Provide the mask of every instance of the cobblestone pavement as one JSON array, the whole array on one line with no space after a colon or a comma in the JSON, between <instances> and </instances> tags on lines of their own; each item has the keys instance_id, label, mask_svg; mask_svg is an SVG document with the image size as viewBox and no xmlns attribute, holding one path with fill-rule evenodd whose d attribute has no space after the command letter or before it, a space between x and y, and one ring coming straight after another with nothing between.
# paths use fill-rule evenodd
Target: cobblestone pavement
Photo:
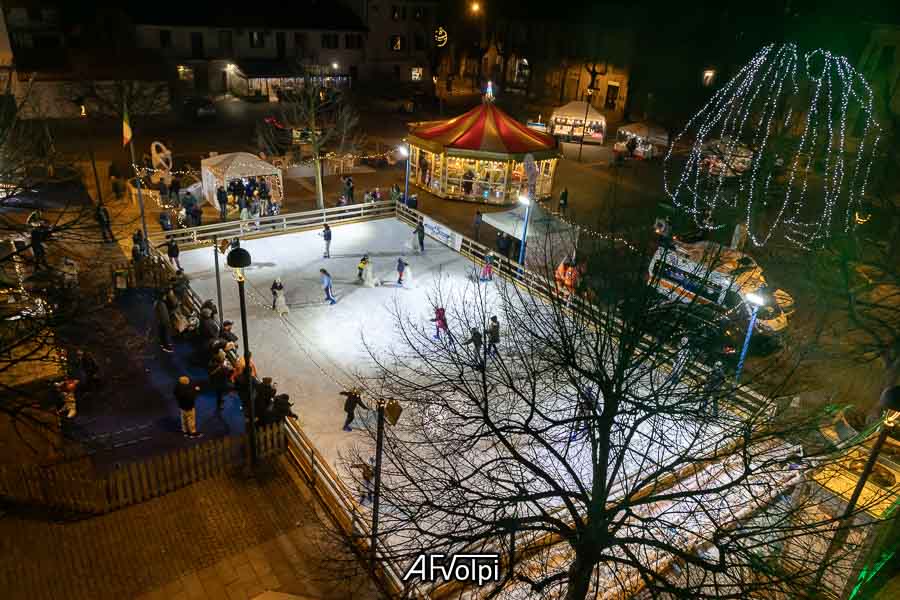
<instances>
[{"instance_id":1,"label":"cobblestone pavement","mask_svg":"<svg viewBox=\"0 0 900 600\"><path fill-rule=\"evenodd\" d=\"M255 481L229 475L207 480L151 501L99 517L64 523L10 513L0 519L0 587L4 599L151 599L174 598L245 599L270 590L318 598L377 598L373 583L317 511L316 501L292 479L287 467L276 458Z\"/></svg>"}]
</instances>

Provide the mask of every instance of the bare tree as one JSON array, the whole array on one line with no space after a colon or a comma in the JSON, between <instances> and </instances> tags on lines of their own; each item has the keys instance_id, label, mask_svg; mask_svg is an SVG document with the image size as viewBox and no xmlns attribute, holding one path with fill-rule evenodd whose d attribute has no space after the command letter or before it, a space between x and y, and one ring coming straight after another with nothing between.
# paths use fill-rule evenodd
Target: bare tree
<instances>
[{"instance_id":1,"label":"bare tree","mask_svg":"<svg viewBox=\"0 0 900 600\"><path fill-rule=\"evenodd\" d=\"M650 251L631 257L634 269L611 248L589 260L589 274L575 287L546 292L509 285L472 284L455 293L440 279L430 294L431 309L445 308L451 332L438 332L419 315L394 309L398 343L387 349L369 348L378 372L364 382L372 395L399 400L406 410L397 426L386 430L382 487L383 538L400 562L409 565L419 553L500 552L510 566L502 579L481 591L482 597L630 597L643 592L653 597L734 598L799 594L815 571L823 534L835 525L834 518L819 512L823 494L796 495L792 502L781 502L810 474L831 463L833 450L818 441L822 414L790 409L782 395L787 380L802 363L787 352L754 365L753 373L780 369L780 377L743 377L755 393L739 392L720 364L705 368L711 325L698 301L672 303L644 281ZM493 317L498 317L501 334L496 350L490 340ZM703 282L709 273L692 274ZM549 267L543 275L553 282Z\"/></svg>"}]
</instances>

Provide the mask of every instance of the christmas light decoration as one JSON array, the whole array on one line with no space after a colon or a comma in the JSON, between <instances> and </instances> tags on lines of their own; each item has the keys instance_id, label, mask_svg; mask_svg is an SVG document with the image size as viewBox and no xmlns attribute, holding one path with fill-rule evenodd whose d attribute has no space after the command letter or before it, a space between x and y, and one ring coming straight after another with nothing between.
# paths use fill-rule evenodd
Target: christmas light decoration
<instances>
[{"instance_id":1,"label":"christmas light decoration","mask_svg":"<svg viewBox=\"0 0 900 600\"><path fill-rule=\"evenodd\" d=\"M675 207L692 215L698 228L712 230L735 225L718 219L726 209L739 209L745 216L749 240L757 247L766 244L776 233L804 248L809 247L840 230L846 232L856 225L855 215L865 191L881 130L873 115L873 90L846 58L821 49L800 53L794 44L764 46L687 124L666 153L664 186ZM675 150L689 145L686 159ZM853 120L854 132L850 132L848 121Z\"/></svg>"}]
</instances>

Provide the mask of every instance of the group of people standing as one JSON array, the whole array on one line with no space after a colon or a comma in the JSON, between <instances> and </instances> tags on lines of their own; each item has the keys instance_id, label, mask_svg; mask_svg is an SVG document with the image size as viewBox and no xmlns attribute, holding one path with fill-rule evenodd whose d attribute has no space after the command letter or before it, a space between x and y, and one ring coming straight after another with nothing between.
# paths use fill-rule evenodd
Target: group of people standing
<instances>
[{"instance_id":1,"label":"group of people standing","mask_svg":"<svg viewBox=\"0 0 900 600\"><path fill-rule=\"evenodd\" d=\"M498 347L500 340L500 325L498 316L494 315L490 317L488 326L483 332L475 327L470 328L469 337L460 344L473 346L476 368L484 369L484 357L495 357L499 356ZM429 320L435 324L435 331L434 340L440 342L446 337L448 344L456 345L456 341L450 330L445 307L437 306L434 310L434 318ZM482 347L486 353L482 355ZM487 345L483 344L486 337Z\"/></svg>"},{"instance_id":2,"label":"group of people standing","mask_svg":"<svg viewBox=\"0 0 900 600\"><path fill-rule=\"evenodd\" d=\"M276 215L280 212L280 206L273 200L270 187L264 176L235 179L228 182L227 188L219 184L216 191L216 199L219 206L220 220L228 220L230 212L237 211L241 220L246 220Z\"/></svg>"}]
</instances>

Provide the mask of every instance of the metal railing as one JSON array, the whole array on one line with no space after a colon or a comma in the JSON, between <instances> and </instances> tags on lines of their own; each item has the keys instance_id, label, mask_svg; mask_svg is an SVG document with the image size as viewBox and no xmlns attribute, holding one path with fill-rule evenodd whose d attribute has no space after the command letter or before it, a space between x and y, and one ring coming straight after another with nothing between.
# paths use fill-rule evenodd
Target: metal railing
<instances>
[{"instance_id":1,"label":"metal railing","mask_svg":"<svg viewBox=\"0 0 900 600\"><path fill-rule=\"evenodd\" d=\"M208 244L216 240L229 239L249 239L316 229L325 224L342 224L393 217L396 211L394 202L390 201L372 202L322 209L290 213L253 219L226 221L188 228L176 229L149 234L150 243L156 247L169 239L174 239L181 249L187 249Z\"/></svg>"}]
</instances>

